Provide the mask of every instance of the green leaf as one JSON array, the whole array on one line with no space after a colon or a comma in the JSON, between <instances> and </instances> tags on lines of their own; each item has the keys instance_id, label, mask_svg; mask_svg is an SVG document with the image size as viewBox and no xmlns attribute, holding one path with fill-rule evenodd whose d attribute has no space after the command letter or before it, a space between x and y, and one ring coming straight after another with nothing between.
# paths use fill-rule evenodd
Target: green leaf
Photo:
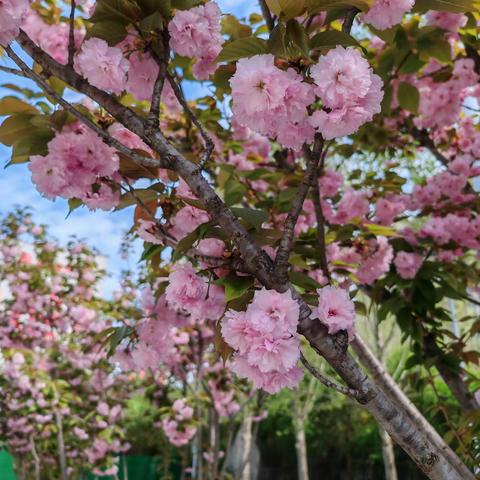
<instances>
[{"instance_id":1,"label":"green leaf","mask_svg":"<svg viewBox=\"0 0 480 480\"><path fill-rule=\"evenodd\" d=\"M305 0L305 4L307 8L309 13L315 13L321 11L343 8L347 8L356 7L362 11L366 11L373 5L373 0Z\"/></svg>"},{"instance_id":2,"label":"green leaf","mask_svg":"<svg viewBox=\"0 0 480 480\"><path fill-rule=\"evenodd\" d=\"M146 14L146 16L150 15L156 12L160 13L163 17L167 17L171 14L172 4L171 0L135 0L142 10L142 12ZM187 8L191 8L192 5Z\"/></svg>"},{"instance_id":3,"label":"green leaf","mask_svg":"<svg viewBox=\"0 0 480 480\"><path fill-rule=\"evenodd\" d=\"M254 285L254 279L251 277L242 277L231 274L227 276L215 281L214 283L225 287L225 301L228 302L235 299L239 298Z\"/></svg>"},{"instance_id":4,"label":"green leaf","mask_svg":"<svg viewBox=\"0 0 480 480\"><path fill-rule=\"evenodd\" d=\"M105 21L115 21L123 23L124 25L128 25L137 20L142 19L142 12L139 6L133 0L97 0L96 7L94 13L89 20L93 23Z\"/></svg>"},{"instance_id":5,"label":"green leaf","mask_svg":"<svg viewBox=\"0 0 480 480\"><path fill-rule=\"evenodd\" d=\"M315 290L322 287L319 283L312 278L302 272L290 271L289 275L290 281L294 284L303 288L307 290Z\"/></svg>"},{"instance_id":6,"label":"green leaf","mask_svg":"<svg viewBox=\"0 0 480 480\"><path fill-rule=\"evenodd\" d=\"M0 100L0 116L11 115L11 114L24 112L36 114L38 113L37 109L31 105L21 100L16 97L10 96L6 96Z\"/></svg>"},{"instance_id":7,"label":"green leaf","mask_svg":"<svg viewBox=\"0 0 480 480\"><path fill-rule=\"evenodd\" d=\"M306 0L266 0L267 5L273 14L280 16L286 21L290 20L301 15L304 11L306 7Z\"/></svg>"},{"instance_id":8,"label":"green leaf","mask_svg":"<svg viewBox=\"0 0 480 480\"><path fill-rule=\"evenodd\" d=\"M221 52L219 54L216 60L218 62L232 62L244 58L267 53L267 42L264 40L253 36L239 39L225 45Z\"/></svg>"},{"instance_id":9,"label":"green leaf","mask_svg":"<svg viewBox=\"0 0 480 480\"><path fill-rule=\"evenodd\" d=\"M237 216L245 220L257 230L260 231L264 222L268 221L269 217L267 212L263 210L259 210L246 208L231 208L232 212Z\"/></svg>"},{"instance_id":10,"label":"green leaf","mask_svg":"<svg viewBox=\"0 0 480 480\"><path fill-rule=\"evenodd\" d=\"M133 192L128 192L122 195L118 204L115 210L118 211L133 205L137 204L137 198L141 200L142 202L147 203L157 200L158 196L156 191L151 189L137 189Z\"/></svg>"},{"instance_id":11,"label":"green leaf","mask_svg":"<svg viewBox=\"0 0 480 480\"><path fill-rule=\"evenodd\" d=\"M286 29L287 37L290 42L300 51L303 56L308 57L309 55L309 38L307 33L304 27L298 22L294 19L292 19L287 22Z\"/></svg>"},{"instance_id":12,"label":"green leaf","mask_svg":"<svg viewBox=\"0 0 480 480\"><path fill-rule=\"evenodd\" d=\"M373 234L376 235L389 237L392 236L396 236L397 234L396 230L390 227L375 224L371 224L367 223L368 224L364 224L364 226L368 231L368 232Z\"/></svg>"},{"instance_id":13,"label":"green leaf","mask_svg":"<svg viewBox=\"0 0 480 480\"><path fill-rule=\"evenodd\" d=\"M115 21L109 21L107 20L94 23L88 30L87 34L87 38L91 38L93 37L102 39L106 41L110 46L114 46L123 40L126 36L127 32L125 24Z\"/></svg>"},{"instance_id":14,"label":"green leaf","mask_svg":"<svg viewBox=\"0 0 480 480\"><path fill-rule=\"evenodd\" d=\"M346 47L351 46L360 46L357 40L350 35L344 32L337 30L330 30L323 32L317 33L310 41L310 48L334 48L339 45Z\"/></svg>"},{"instance_id":15,"label":"green leaf","mask_svg":"<svg viewBox=\"0 0 480 480\"><path fill-rule=\"evenodd\" d=\"M418 51L420 59L427 61L431 58L435 58L442 63L451 63L451 47L445 36L443 31L429 27L425 27L420 30L420 34L417 43Z\"/></svg>"},{"instance_id":16,"label":"green leaf","mask_svg":"<svg viewBox=\"0 0 480 480\"><path fill-rule=\"evenodd\" d=\"M402 108L413 113L418 112L419 103L420 99L420 95L418 89L410 83L406 82L401 82L398 88L397 94L397 98L399 103Z\"/></svg>"},{"instance_id":17,"label":"green leaf","mask_svg":"<svg viewBox=\"0 0 480 480\"><path fill-rule=\"evenodd\" d=\"M226 181L224 189L224 193L225 203L229 206L233 205L240 202L243 199L247 189L245 186L232 176Z\"/></svg>"},{"instance_id":18,"label":"green leaf","mask_svg":"<svg viewBox=\"0 0 480 480\"><path fill-rule=\"evenodd\" d=\"M477 0L416 0L415 5L412 11L415 12L419 12L423 13L429 10L432 10L455 13L475 12L479 11L480 2Z\"/></svg>"}]
</instances>

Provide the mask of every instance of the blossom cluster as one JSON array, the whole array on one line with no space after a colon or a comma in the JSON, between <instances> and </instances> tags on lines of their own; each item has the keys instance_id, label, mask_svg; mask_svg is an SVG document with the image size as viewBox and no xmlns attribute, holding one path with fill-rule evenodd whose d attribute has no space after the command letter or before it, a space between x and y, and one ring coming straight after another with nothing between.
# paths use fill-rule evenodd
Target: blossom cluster
<instances>
[{"instance_id":1,"label":"blossom cluster","mask_svg":"<svg viewBox=\"0 0 480 480\"><path fill-rule=\"evenodd\" d=\"M179 447L186 445L193 437L196 434L197 428L192 422L193 414L194 412L192 407L187 404L186 399L178 399L173 403L170 414L161 422L163 430L171 443L176 446Z\"/></svg>"},{"instance_id":2,"label":"blossom cluster","mask_svg":"<svg viewBox=\"0 0 480 480\"><path fill-rule=\"evenodd\" d=\"M212 1L208 1L205 5L201 5L185 11L178 11L169 24L170 44L174 52L180 55L198 59L193 67L193 73L195 77L201 80L207 79L216 69L216 59L221 50L224 40L221 34L221 12L217 4Z\"/></svg>"},{"instance_id":3,"label":"blossom cluster","mask_svg":"<svg viewBox=\"0 0 480 480\"><path fill-rule=\"evenodd\" d=\"M261 134L275 139L284 146L299 150L305 142L311 143L316 128L327 139L351 134L357 131L361 125L372 120L373 116L381 110L380 106L383 96L382 81L372 70L368 62L353 48L338 47L324 56L310 69L315 85L304 82L302 77L292 68L281 70L275 66L273 55L259 55L246 59L241 59L237 64L237 71L231 79L234 119L241 125ZM307 109L315 100L315 94L322 100L324 109L315 111L310 117Z\"/></svg>"},{"instance_id":4,"label":"blossom cluster","mask_svg":"<svg viewBox=\"0 0 480 480\"><path fill-rule=\"evenodd\" d=\"M190 263L175 265L169 276L169 284L165 291L165 298L168 305L171 309L188 314L192 321L197 321L202 322L208 320L218 320L222 315L225 309L223 288L217 285L209 284L208 280L198 274Z\"/></svg>"},{"instance_id":5,"label":"blossom cluster","mask_svg":"<svg viewBox=\"0 0 480 480\"><path fill-rule=\"evenodd\" d=\"M318 307L313 310L313 318L317 318L328 327L328 334L335 334L341 331L346 331L350 341L354 339L355 335L355 307L346 290L330 286L326 286L318 290Z\"/></svg>"},{"instance_id":6,"label":"blossom cluster","mask_svg":"<svg viewBox=\"0 0 480 480\"><path fill-rule=\"evenodd\" d=\"M222 321L222 334L225 340L236 352L229 368L240 377L250 379L256 388L261 388L270 393L274 393L285 387L294 388L302 377L302 370L296 366L300 356L299 341L296 333L299 315L299 307L296 301L292 299L291 292L280 293L270 290L263 289L256 292L253 300L245 312L228 311Z\"/></svg>"},{"instance_id":7,"label":"blossom cluster","mask_svg":"<svg viewBox=\"0 0 480 480\"><path fill-rule=\"evenodd\" d=\"M22 22L25 17L30 6L30 0L3 0L0 6L0 45L6 46L17 36Z\"/></svg>"},{"instance_id":8,"label":"blossom cluster","mask_svg":"<svg viewBox=\"0 0 480 480\"><path fill-rule=\"evenodd\" d=\"M366 14L362 15L362 20L367 23L380 30L385 30L401 22L403 17L406 12L410 11L416 0L374 0L373 5Z\"/></svg>"},{"instance_id":9,"label":"blossom cluster","mask_svg":"<svg viewBox=\"0 0 480 480\"><path fill-rule=\"evenodd\" d=\"M308 115L307 108L315 99L312 86L303 81L302 77L291 68L285 71L275 67L274 55L267 54L239 60L237 64L237 71L230 81L232 87L233 111L236 121L241 125L248 127L254 131L277 139L282 145L299 150L304 142L310 142L313 138L313 129L308 122Z\"/></svg>"},{"instance_id":10,"label":"blossom cluster","mask_svg":"<svg viewBox=\"0 0 480 480\"><path fill-rule=\"evenodd\" d=\"M382 87L383 83L379 76L374 74L368 61L355 49L338 46L320 59L311 69L311 73L316 85L315 92L329 111L319 110L313 113L311 122L323 135L325 139L329 139L354 133L365 123L372 120L373 116L380 112L383 95Z\"/></svg>"},{"instance_id":11,"label":"blossom cluster","mask_svg":"<svg viewBox=\"0 0 480 480\"><path fill-rule=\"evenodd\" d=\"M82 200L92 209L99 208L108 210L114 207L120 198L118 192L111 188L111 181L119 169L119 159L114 149L106 145L99 136L85 126L76 123L66 127L48 143L48 155L44 156L37 155L31 157L29 168L32 173L32 180L38 190L48 198L53 199L58 196L68 199L75 198Z\"/></svg>"}]
</instances>

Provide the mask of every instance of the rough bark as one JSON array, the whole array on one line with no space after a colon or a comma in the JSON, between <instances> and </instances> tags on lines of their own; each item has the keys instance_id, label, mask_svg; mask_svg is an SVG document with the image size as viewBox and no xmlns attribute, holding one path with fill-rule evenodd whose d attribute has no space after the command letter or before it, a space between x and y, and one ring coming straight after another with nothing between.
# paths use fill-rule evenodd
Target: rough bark
<instances>
[{"instance_id":1,"label":"rough bark","mask_svg":"<svg viewBox=\"0 0 480 480\"><path fill-rule=\"evenodd\" d=\"M359 358L361 363L367 370L376 384L404 413L424 431L429 440L445 457L454 467L460 477L466 480L476 480L471 471L467 468L459 458L430 424L400 388L383 366L376 358L362 339L358 335L352 344L355 352Z\"/></svg>"},{"instance_id":2,"label":"rough bark","mask_svg":"<svg viewBox=\"0 0 480 480\"><path fill-rule=\"evenodd\" d=\"M385 480L398 480L397 469L396 469L394 448L394 444L391 438L387 432L383 428L379 427L379 433L381 438L383 459L384 460L385 476Z\"/></svg>"},{"instance_id":3,"label":"rough bark","mask_svg":"<svg viewBox=\"0 0 480 480\"><path fill-rule=\"evenodd\" d=\"M290 289L300 305L300 321L299 332L305 336L316 351L326 359L348 386L362 393L359 397L359 402L370 412L392 437L411 457L430 479L438 480L465 480L465 476L460 476L449 459L445 455L425 434L424 429L418 425L381 391L375 387L352 357L347 353L348 343L344 335L329 336L325 328L318 321L310 318L311 310L290 284L277 283L271 274L273 266L270 258L251 238L243 226L214 191L197 166L186 159L163 135L160 131L148 128L144 119L132 110L122 105L112 96L93 87L70 68L60 65L32 42L22 31L18 39L23 48L48 72L60 78L95 101L127 128L138 135L160 155L162 165L175 171L183 178L196 196L201 199L211 218L222 227L235 245L249 271L266 287L283 292Z\"/></svg>"}]
</instances>

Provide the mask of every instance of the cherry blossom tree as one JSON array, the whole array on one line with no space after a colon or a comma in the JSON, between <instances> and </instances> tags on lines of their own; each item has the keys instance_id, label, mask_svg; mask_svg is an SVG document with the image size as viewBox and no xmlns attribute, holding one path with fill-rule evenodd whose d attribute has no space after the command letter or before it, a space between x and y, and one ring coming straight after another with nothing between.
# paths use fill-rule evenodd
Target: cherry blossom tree
<instances>
[{"instance_id":1,"label":"cherry blossom tree","mask_svg":"<svg viewBox=\"0 0 480 480\"><path fill-rule=\"evenodd\" d=\"M7 216L2 222L0 237L1 259L0 280L6 291L0 310L0 343L2 355L0 371L1 414L0 418L2 441L14 457L18 478L37 479L53 476L64 479L77 477L88 470L100 475L117 474L118 468L115 455L128 449L120 419L129 391L127 379L122 375L113 373L113 368L98 338L99 332L112 327L113 317L109 316L109 304L99 298L97 282L104 274L97 264L96 254L82 243L70 243L67 248L61 248L48 237L45 227L33 224L30 214L20 211Z\"/></svg>"},{"instance_id":2,"label":"cherry blossom tree","mask_svg":"<svg viewBox=\"0 0 480 480\"><path fill-rule=\"evenodd\" d=\"M327 386L356 399L430 479L473 479L471 460L462 461L427 422L389 376L355 330L373 306L379 309L378 320L394 316L412 353L406 367L420 366L440 375L456 397L464 413L464 433L472 437L479 422L478 381L479 354L472 348L479 320L466 318L461 333L452 332L446 298L477 303L479 231L476 184L479 137L477 123L480 64L477 35L479 12L476 0L337 0L260 0L257 12L245 19L223 14L215 1L173 0L111 0L55 2L5 0L0 4L0 41L13 65L2 70L33 80L36 90L13 88L19 95L2 99L1 112L8 116L0 128L0 141L13 147L11 164L28 162L34 184L42 196L67 199L71 208L117 210L134 206L132 233L145 241L144 255L152 288L152 315L166 319L174 329L179 318L214 332L210 339L232 373L271 394L297 385L305 370ZM169 348L157 349L160 341L172 346L172 329L160 329L152 318L141 325L139 345L128 345L137 332L122 326L109 337L126 363L155 365L171 361ZM180 398L163 427L177 444L193 435L191 407ZM307 359L301 350L321 355L338 375L339 380L326 379ZM189 101L190 82L203 82L204 95ZM71 91L82 96L71 102Z\"/></svg>"}]
</instances>

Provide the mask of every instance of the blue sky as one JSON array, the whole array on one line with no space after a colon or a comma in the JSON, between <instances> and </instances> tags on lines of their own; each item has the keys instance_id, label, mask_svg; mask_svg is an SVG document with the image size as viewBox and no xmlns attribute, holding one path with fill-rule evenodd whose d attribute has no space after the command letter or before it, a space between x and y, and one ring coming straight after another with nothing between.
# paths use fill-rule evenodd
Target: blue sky
<instances>
[{"instance_id":1,"label":"blue sky","mask_svg":"<svg viewBox=\"0 0 480 480\"><path fill-rule=\"evenodd\" d=\"M30 206L33 210L35 222L47 224L51 232L56 239L63 243L73 236L87 240L89 244L97 248L107 258L107 270L112 274L103 286L105 293L110 294L115 288L119 274L124 268L134 268L138 258L133 255L128 265L118 254L120 243L125 232L131 227L132 208L115 213L99 212L91 212L84 208L76 210L67 219L68 207L66 201L59 199L53 202L42 197L37 191L31 181L29 172L26 165L15 165L6 169L0 168L0 212L2 216L11 211L15 205ZM257 0L217 0L224 13L231 13L241 16L246 16L253 12L258 11ZM0 85L7 83L21 84L31 86L28 81L0 72ZM10 157L10 150L0 145L0 166L6 165ZM0 96L10 95L11 91L0 88ZM0 64L9 65L8 61L4 58L0 58ZM139 241L135 246L137 255L141 248ZM191 89L187 94L194 95Z\"/></svg>"}]
</instances>

